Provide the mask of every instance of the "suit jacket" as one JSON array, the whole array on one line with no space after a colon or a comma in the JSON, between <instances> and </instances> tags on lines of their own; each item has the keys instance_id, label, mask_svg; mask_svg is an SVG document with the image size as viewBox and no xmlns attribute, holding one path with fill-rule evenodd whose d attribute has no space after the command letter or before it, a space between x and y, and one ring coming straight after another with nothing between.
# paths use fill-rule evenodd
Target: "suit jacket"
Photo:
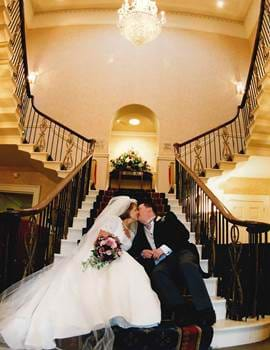
<instances>
[{"instance_id":1,"label":"suit jacket","mask_svg":"<svg viewBox=\"0 0 270 350\"><path fill-rule=\"evenodd\" d=\"M183 249L188 249L194 251L193 245L188 242L189 238L189 233L185 226L179 221L173 212L169 212L161 218L155 218L153 235L155 244L157 248L164 244L168 246L175 254ZM155 266L154 260L150 259L146 259L142 258L141 253L144 249L152 249L146 237L144 230L144 226L140 223L138 225L137 233L135 237L131 248L129 252L138 262L142 264L147 272L150 273Z\"/></svg>"}]
</instances>

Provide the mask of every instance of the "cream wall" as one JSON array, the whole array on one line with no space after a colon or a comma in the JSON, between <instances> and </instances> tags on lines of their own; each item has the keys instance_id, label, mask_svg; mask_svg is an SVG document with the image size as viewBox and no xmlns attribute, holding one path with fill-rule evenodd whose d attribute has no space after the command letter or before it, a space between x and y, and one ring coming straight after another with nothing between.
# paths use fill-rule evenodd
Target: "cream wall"
<instances>
[{"instance_id":1,"label":"cream wall","mask_svg":"<svg viewBox=\"0 0 270 350\"><path fill-rule=\"evenodd\" d=\"M134 47L120 35L114 26L97 25L93 26L62 27L29 30L28 35L28 52L30 69L40 73L32 91L36 98L36 104L39 109L87 137L95 137L101 146L96 149L99 154L107 154L112 122L117 110L125 105L140 104L150 108L156 115L159 125L159 156L172 154L172 150L164 145L183 141L220 124L234 116L240 99L235 94L235 88L233 81L246 78L250 57L250 49L248 40L210 33L166 28L158 39L140 48ZM105 184L105 178L100 182Z\"/></svg>"},{"instance_id":2,"label":"cream wall","mask_svg":"<svg viewBox=\"0 0 270 350\"><path fill-rule=\"evenodd\" d=\"M158 152L157 145L157 135L148 134L144 135L144 133L130 134L128 132L124 133L113 132L110 138L110 145L109 149L110 159L114 159L120 155L128 150L132 149L137 152L141 156L143 160L147 160L147 161L151 167L151 170L155 172L156 170L157 150Z\"/></svg>"}]
</instances>

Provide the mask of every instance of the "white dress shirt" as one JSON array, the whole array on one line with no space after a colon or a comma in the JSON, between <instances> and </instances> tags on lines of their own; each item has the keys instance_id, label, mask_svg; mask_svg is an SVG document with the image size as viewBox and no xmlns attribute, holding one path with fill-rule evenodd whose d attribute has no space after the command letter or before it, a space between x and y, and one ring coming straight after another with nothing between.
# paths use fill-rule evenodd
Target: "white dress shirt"
<instances>
[{"instance_id":1,"label":"white dress shirt","mask_svg":"<svg viewBox=\"0 0 270 350\"><path fill-rule=\"evenodd\" d=\"M154 219L156 218L154 218L146 225L144 225L144 231L147 239L150 245L150 246L153 250L157 248L154 241L154 235L153 237L154 229ZM164 253L160 258L155 260L155 263L156 265L163 260L169 255L173 252L172 251L167 245L164 244L159 247Z\"/></svg>"}]
</instances>

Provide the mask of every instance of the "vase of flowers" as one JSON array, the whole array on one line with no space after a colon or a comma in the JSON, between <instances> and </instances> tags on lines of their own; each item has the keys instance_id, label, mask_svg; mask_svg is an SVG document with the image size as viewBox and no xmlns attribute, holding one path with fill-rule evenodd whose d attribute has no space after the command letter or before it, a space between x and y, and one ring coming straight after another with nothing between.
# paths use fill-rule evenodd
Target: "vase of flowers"
<instances>
[{"instance_id":1,"label":"vase of flowers","mask_svg":"<svg viewBox=\"0 0 270 350\"><path fill-rule=\"evenodd\" d=\"M150 171L150 167L147 161L143 161L141 157L138 154L138 153L133 150L129 150L129 151L124 153L114 160L110 161L112 166L114 170L118 170L137 171Z\"/></svg>"}]
</instances>

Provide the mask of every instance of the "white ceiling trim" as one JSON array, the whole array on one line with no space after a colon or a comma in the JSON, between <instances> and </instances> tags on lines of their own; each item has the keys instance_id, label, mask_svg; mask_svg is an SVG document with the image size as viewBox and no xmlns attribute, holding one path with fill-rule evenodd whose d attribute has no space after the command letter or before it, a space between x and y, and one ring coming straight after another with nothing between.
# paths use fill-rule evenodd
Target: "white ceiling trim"
<instances>
[{"instance_id":1,"label":"white ceiling trim","mask_svg":"<svg viewBox=\"0 0 270 350\"><path fill-rule=\"evenodd\" d=\"M205 32L214 33L248 39L258 19L258 10L256 6L251 6L247 16L245 22L241 22L223 19L215 17L177 12L166 12L167 20L165 27L172 28L194 30ZM116 25L117 19L117 14L115 10L92 9L86 10L70 10L50 12L43 14L34 14L32 7L31 2L27 0L25 8L26 12L26 24L28 29L76 25Z\"/></svg>"}]
</instances>

